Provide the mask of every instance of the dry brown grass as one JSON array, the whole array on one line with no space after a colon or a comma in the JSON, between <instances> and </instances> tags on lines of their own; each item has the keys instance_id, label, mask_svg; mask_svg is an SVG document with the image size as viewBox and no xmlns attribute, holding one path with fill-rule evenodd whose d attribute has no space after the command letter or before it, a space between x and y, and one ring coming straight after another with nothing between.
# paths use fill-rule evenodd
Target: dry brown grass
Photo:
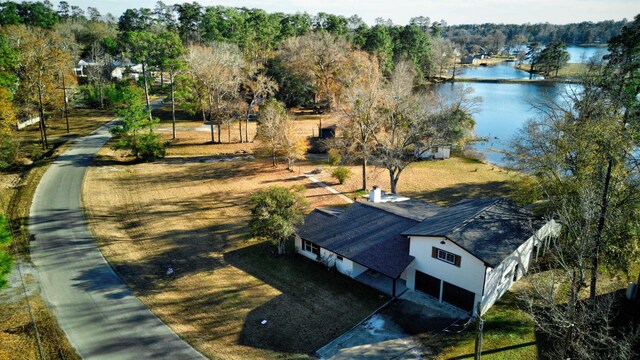
<instances>
[{"instance_id":1,"label":"dry brown grass","mask_svg":"<svg viewBox=\"0 0 640 360\"><path fill-rule=\"evenodd\" d=\"M114 118L113 111L90 109L70 109L69 118L69 125L70 131L67 135L66 128L66 120L61 117L59 113L51 116L47 121L47 136L50 147L57 147L78 136L86 135L100 126ZM25 157L30 157L35 152L40 151L41 147L39 127L35 124L26 128L16 132L16 136L20 143L20 156Z\"/></svg>"},{"instance_id":2,"label":"dry brown grass","mask_svg":"<svg viewBox=\"0 0 640 360\"><path fill-rule=\"evenodd\" d=\"M19 302L8 302L3 299L0 314L0 359L18 359L22 360L41 359L38 352L34 327L29 314L26 301L23 296ZM39 333L44 359L76 359L80 358L66 340L65 335L60 329L41 298L39 293L34 293L29 298Z\"/></svg>"},{"instance_id":3,"label":"dry brown grass","mask_svg":"<svg viewBox=\"0 0 640 360\"><path fill-rule=\"evenodd\" d=\"M470 159L454 157L450 159L437 161L423 161L412 164L404 170L399 180L397 192L403 195L446 206L467 198L482 198L507 196L511 194L513 183L518 178L517 174L495 166ZM361 166L347 166L352 172L351 178L342 185L338 184L336 180L330 177L332 166L317 166L325 171L326 175L321 178L338 190L351 197L355 196L355 191L362 187L362 173ZM388 171L382 167L369 166L367 170L367 179L369 187L376 185L388 191L390 186Z\"/></svg>"},{"instance_id":4,"label":"dry brown grass","mask_svg":"<svg viewBox=\"0 0 640 360\"><path fill-rule=\"evenodd\" d=\"M354 177L343 185L337 185L328 174L331 168L318 162L299 162L293 172L286 171L283 165L274 168L264 160L205 163L206 157L240 152L253 153L259 142L240 144L233 136L231 144L211 144L209 132L195 131L202 121L178 121L178 139L169 147L167 159L152 164L134 164L122 153L103 148L94 166L89 170L84 184L83 197L91 227L104 255L137 296L178 333L205 354L214 358L262 358L306 356L342 333L387 300L374 291L343 276L329 273L313 263L297 256L275 257L269 244L247 238L250 194L271 185L302 186L312 207L338 207L347 205L343 200L318 187L302 176L306 172L317 169L325 170L317 176L352 198L360 186L359 167L353 165ZM450 160L415 164L404 173L398 190L404 194L444 204L469 196L504 195L514 175L481 163L455 158ZM335 117L305 114L293 117L301 135L310 135L312 127L316 129L322 116L324 127L335 121ZM370 167L370 183L385 186L386 171ZM163 119L158 132L170 138L170 123ZM168 264L173 264L177 277L170 279L165 277ZM250 122L250 134L255 134L255 122ZM262 319L268 320L267 325L259 325ZM231 134L237 136L237 123Z\"/></svg>"},{"instance_id":5,"label":"dry brown grass","mask_svg":"<svg viewBox=\"0 0 640 360\"><path fill-rule=\"evenodd\" d=\"M83 196L93 231L104 255L141 300L177 332L204 353L214 358L256 358L307 355L334 338L371 312L385 300L370 289L319 269L312 263L297 257L278 258L273 256L271 246L246 238L249 209L248 199L254 191L271 185L300 186L307 187L306 194L314 207L344 204L340 199L313 185L299 175L260 161L216 163L179 163L169 159L152 164L115 164L112 150L104 148L101 153L102 162L90 170L85 181ZM165 279L164 272L171 262L177 274L175 279ZM268 319L268 325L259 325L262 319Z\"/></svg>"}]
</instances>

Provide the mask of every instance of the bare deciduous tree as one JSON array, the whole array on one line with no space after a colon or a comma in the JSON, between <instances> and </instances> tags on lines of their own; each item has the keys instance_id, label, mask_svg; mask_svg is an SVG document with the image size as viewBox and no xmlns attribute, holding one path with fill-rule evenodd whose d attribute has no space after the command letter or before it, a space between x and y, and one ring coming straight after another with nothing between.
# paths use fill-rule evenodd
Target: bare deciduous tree
<instances>
[{"instance_id":1,"label":"bare deciduous tree","mask_svg":"<svg viewBox=\"0 0 640 360\"><path fill-rule=\"evenodd\" d=\"M406 62L402 62L396 65L390 81L384 89L383 102L379 110L383 122L380 130L373 133L375 144L374 160L389 171L391 193L395 193L400 176L405 168L434 146L450 144L460 144L470 134L474 124L471 114L479 99L470 97L470 88L457 87L447 100L435 93L417 92L413 89L415 77L413 64Z\"/></svg>"},{"instance_id":2,"label":"bare deciduous tree","mask_svg":"<svg viewBox=\"0 0 640 360\"><path fill-rule=\"evenodd\" d=\"M206 97L209 109L209 117L211 129L212 142L215 142L214 131L214 115L217 120L218 126L218 142L221 142L220 127L227 101L234 98L237 94L239 85L241 81L241 69L243 65L243 61L242 54L236 45L224 43L214 43L209 46L192 45L186 57L188 68L187 72L192 78L196 82L206 91Z\"/></svg>"},{"instance_id":3,"label":"bare deciduous tree","mask_svg":"<svg viewBox=\"0 0 640 360\"><path fill-rule=\"evenodd\" d=\"M248 128L249 126L249 119L251 114L259 105L260 101L264 101L264 99L275 94L279 88L277 83L269 77L263 74L249 74L249 78L245 85L249 88L251 95L251 100L246 110L245 119L246 123L245 126L245 141L249 142ZM242 121L240 118L239 122L240 142L243 142L242 135Z\"/></svg>"},{"instance_id":4,"label":"bare deciduous tree","mask_svg":"<svg viewBox=\"0 0 640 360\"><path fill-rule=\"evenodd\" d=\"M349 76L346 80L341 105L344 115L339 124L345 140L344 146L348 148L348 152L352 154L362 162L362 189L367 189L367 165L375 146L374 141L374 135L379 129L382 124L382 118L378 111L382 98L382 76L376 59L361 53L352 55L348 72Z\"/></svg>"}]
</instances>

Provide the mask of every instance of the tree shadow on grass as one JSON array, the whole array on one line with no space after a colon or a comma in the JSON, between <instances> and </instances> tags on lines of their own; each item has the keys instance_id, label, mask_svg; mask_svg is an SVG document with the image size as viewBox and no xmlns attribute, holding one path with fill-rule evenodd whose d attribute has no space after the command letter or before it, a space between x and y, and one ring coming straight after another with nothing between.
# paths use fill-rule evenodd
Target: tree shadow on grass
<instances>
[{"instance_id":1,"label":"tree shadow on grass","mask_svg":"<svg viewBox=\"0 0 640 360\"><path fill-rule=\"evenodd\" d=\"M385 302L389 298L380 293L341 274L330 271L319 264L295 254L290 246L290 254L283 256L277 256L273 245L263 242L224 254L225 261L280 291L280 295L250 311L245 320L239 339L240 344L269 350L310 354L348 330ZM261 324L262 320L267 320L266 324Z\"/></svg>"},{"instance_id":2,"label":"tree shadow on grass","mask_svg":"<svg viewBox=\"0 0 640 360\"><path fill-rule=\"evenodd\" d=\"M433 203L443 204L446 206L450 206L462 200L473 198L485 198L508 197L513 193L513 183L510 181L491 181L483 183L463 183L448 187L428 192L403 192L403 195L420 200Z\"/></svg>"}]
</instances>

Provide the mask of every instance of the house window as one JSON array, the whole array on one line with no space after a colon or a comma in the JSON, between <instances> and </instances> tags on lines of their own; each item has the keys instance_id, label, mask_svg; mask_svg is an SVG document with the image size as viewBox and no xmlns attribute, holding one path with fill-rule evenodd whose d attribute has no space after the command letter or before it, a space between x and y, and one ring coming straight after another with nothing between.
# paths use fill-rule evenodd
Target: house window
<instances>
[{"instance_id":1,"label":"house window","mask_svg":"<svg viewBox=\"0 0 640 360\"><path fill-rule=\"evenodd\" d=\"M306 240L303 240L303 250L309 252L310 252L319 256L320 254L320 250L319 246L313 243Z\"/></svg>"},{"instance_id":2,"label":"house window","mask_svg":"<svg viewBox=\"0 0 640 360\"><path fill-rule=\"evenodd\" d=\"M441 249L434 247L432 249L432 257L450 264L460 267L461 263L461 256L457 255Z\"/></svg>"}]
</instances>

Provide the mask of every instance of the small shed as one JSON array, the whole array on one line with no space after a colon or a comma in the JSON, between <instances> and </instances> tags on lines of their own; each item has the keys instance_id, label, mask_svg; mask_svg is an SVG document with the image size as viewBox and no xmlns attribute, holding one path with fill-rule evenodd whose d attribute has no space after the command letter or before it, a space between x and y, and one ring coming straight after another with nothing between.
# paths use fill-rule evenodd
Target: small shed
<instances>
[{"instance_id":1,"label":"small shed","mask_svg":"<svg viewBox=\"0 0 640 360\"><path fill-rule=\"evenodd\" d=\"M414 152L414 157L421 159L449 159L451 155L451 145L436 145L438 146L433 146L429 149L425 150L420 148L416 148Z\"/></svg>"}]
</instances>

